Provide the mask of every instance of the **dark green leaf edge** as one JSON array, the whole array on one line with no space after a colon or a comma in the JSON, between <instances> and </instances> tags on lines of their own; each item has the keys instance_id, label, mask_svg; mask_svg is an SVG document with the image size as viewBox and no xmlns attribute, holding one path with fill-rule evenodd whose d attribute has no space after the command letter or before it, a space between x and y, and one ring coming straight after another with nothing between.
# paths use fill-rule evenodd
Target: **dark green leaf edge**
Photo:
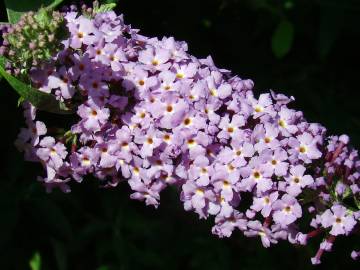
<instances>
[{"instance_id":1,"label":"dark green leaf edge","mask_svg":"<svg viewBox=\"0 0 360 270\"><path fill-rule=\"evenodd\" d=\"M38 109L58 114L70 114L74 112L68 109L64 103L57 100L54 95L48 94L40 91L22 82L13 76L6 72L4 68L6 60L5 58L0 56L0 73L7 81L12 87L23 99L28 101L34 106Z\"/></svg>"}]
</instances>

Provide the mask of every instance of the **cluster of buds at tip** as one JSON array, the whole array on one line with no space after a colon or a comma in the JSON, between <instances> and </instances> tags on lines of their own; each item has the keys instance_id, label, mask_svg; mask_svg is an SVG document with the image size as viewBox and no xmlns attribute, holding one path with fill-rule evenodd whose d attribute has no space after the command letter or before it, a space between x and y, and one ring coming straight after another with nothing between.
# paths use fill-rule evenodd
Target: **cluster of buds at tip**
<instances>
[{"instance_id":1,"label":"cluster of buds at tip","mask_svg":"<svg viewBox=\"0 0 360 270\"><path fill-rule=\"evenodd\" d=\"M60 12L50 10L42 7L38 12L28 12L24 14L16 24L11 25L9 24L2 27L2 31L3 43L0 49L0 54L6 57L11 64L8 67L7 71L17 76L25 78L31 67L37 66L42 62L48 60L59 51L60 51L62 46L61 42L66 36L66 30L63 16Z\"/></svg>"}]
</instances>

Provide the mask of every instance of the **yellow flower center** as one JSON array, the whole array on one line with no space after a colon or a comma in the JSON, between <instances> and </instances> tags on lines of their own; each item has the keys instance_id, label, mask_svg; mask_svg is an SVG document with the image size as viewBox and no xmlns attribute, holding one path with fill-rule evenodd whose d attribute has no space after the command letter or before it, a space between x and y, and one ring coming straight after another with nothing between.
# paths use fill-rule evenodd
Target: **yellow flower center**
<instances>
[{"instance_id":1,"label":"yellow flower center","mask_svg":"<svg viewBox=\"0 0 360 270\"><path fill-rule=\"evenodd\" d=\"M257 112L258 113L263 111L263 108L259 106L256 106L255 108L255 112Z\"/></svg>"},{"instance_id":2,"label":"yellow flower center","mask_svg":"<svg viewBox=\"0 0 360 270\"><path fill-rule=\"evenodd\" d=\"M253 175L255 179L259 179L261 176L261 174L257 171L256 170L253 174Z\"/></svg>"},{"instance_id":3,"label":"yellow flower center","mask_svg":"<svg viewBox=\"0 0 360 270\"><path fill-rule=\"evenodd\" d=\"M286 126L286 122L284 120L280 119L278 123L279 125L280 126L284 128Z\"/></svg>"},{"instance_id":4,"label":"yellow flower center","mask_svg":"<svg viewBox=\"0 0 360 270\"><path fill-rule=\"evenodd\" d=\"M215 89L211 89L210 91L210 95L216 97L217 95L217 90Z\"/></svg>"},{"instance_id":5,"label":"yellow flower center","mask_svg":"<svg viewBox=\"0 0 360 270\"><path fill-rule=\"evenodd\" d=\"M134 167L133 170L133 171L135 174L139 174L140 171L138 167Z\"/></svg>"},{"instance_id":6,"label":"yellow flower center","mask_svg":"<svg viewBox=\"0 0 360 270\"><path fill-rule=\"evenodd\" d=\"M186 118L186 120L185 118L183 122L184 124L185 125L190 125L191 123L191 119L190 118Z\"/></svg>"},{"instance_id":7,"label":"yellow flower center","mask_svg":"<svg viewBox=\"0 0 360 270\"><path fill-rule=\"evenodd\" d=\"M200 188L197 188L196 190L196 194L200 195L204 195L204 190Z\"/></svg>"},{"instance_id":8,"label":"yellow flower center","mask_svg":"<svg viewBox=\"0 0 360 270\"><path fill-rule=\"evenodd\" d=\"M169 104L166 108L166 111L170 113L171 112L173 111L173 107L170 105Z\"/></svg>"},{"instance_id":9,"label":"yellow flower center","mask_svg":"<svg viewBox=\"0 0 360 270\"><path fill-rule=\"evenodd\" d=\"M170 135L166 134L163 136L164 141L169 141L170 139Z\"/></svg>"}]
</instances>

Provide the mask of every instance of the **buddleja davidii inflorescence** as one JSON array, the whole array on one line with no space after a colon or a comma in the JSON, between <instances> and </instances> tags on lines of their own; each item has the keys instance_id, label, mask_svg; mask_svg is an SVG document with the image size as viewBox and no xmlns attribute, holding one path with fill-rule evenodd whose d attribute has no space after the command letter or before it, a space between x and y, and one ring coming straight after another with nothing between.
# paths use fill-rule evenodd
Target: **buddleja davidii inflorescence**
<instances>
[{"instance_id":1,"label":"buddleja davidii inflorescence","mask_svg":"<svg viewBox=\"0 0 360 270\"><path fill-rule=\"evenodd\" d=\"M55 132L59 127L48 127L36 117L36 109L29 103L24 104L27 127L22 129L16 144L29 160L42 163L46 174L39 179L50 192L56 186L69 193L71 180L81 182L86 175L95 175L102 187L115 187L121 182L127 182L133 191L131 198L143 201L148 205L158 206L161 191L168 186L178 187L185 210L194 211L202 218L216 217L212 232L220 237L229 237L235 229L240 229L246 236L259 236L265 248L282 240L287 240L291 243L305 245L310 238L319 237L323 239L312 263L318 264L323 253L331 250L333 243L339 235L353 235L359 228L359 164L358 151L349 146L349 136L327 136L325 128L318 124L307 122L300 111L296 111L287 105L294 99L273 92L262 94L257 98L252 91L254 85L251 80L233 76L228 70L216 68L211 57L199 59L187 53L187 44L171 38L148 38L124 23L123 16L117 16L113 11L99 12L79 12L73 7L62 14L69 37L61 41L63 48L40 68L32 61L30 80L42 91L55 95L57 99L77 106L77 121L68 132ZM301 224L305 217L310 217L310 224ZM360 256L359 252L353 251L351 255L354 259Z\"/></svg>"}]
</instances>

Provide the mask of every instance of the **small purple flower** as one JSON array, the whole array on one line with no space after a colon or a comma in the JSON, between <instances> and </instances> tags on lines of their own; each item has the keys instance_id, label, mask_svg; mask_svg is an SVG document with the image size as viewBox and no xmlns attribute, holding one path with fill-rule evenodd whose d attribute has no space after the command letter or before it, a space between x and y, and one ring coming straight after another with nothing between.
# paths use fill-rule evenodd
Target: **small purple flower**
<instances>
[{"instance_id":1,"label":"small purple flower","mask_svg":"<svg viewBox=\"0 0 360 270\"><path fill-rule=\"evenodd\" d=\"M91 100L88 100L87 104L83 104L78 107L78 112L77 110L78 115L82 118L82 122L81 122L84 128L89 131L96 132L100 130L102 125L106 122L109 117L110 113L109 109L105 108L102 108L95 104L95 102L90 99Z\"/></svg>"},{"instance_id":2,"label":"small purple flower","mask_svg":"<svg viewBox=\"0 0 360 270\"><path fill-rule=\"evenodd\" d=\"M190 62L189 64L177 64L173 65L172 69L176 75L176 77L178 80L189 79L193 78L197 72L198 68L198 65L195 63Z\"/></svg>"},{"instance_id":3,"label":"small purple flower","mask_svg":"<svg viewBox=\"0 0 360 270\"><path fill-rule=\"evenodd\" d=\"M299 159L300 159L309 164L311 160L320 158L322 154L318 149L317 146L317 142L312 135L306 132L300 135L298 135L295 140L295 138L291 138L289 141L289 145L293 148L293 153L299 157Z\"/></svg>"},{"instance_id":4,"label":"small purple flower","mask_svg":"<svg viewBox=\"0 0 360 270\"><path fill-rule=\"evenodd\" d=\"M83 74L86 74L91 73L93 66L91 60L87 54L86 54L83 56L79 56L78 54L74 54L73 56L72 54L72 60L74 63L74 65L70 68L68 72L71 76L72 80L75 81Z\"/></svg>"},{"instance_id":5,"label":"small purple flower","mask_svg":"<svg viewBox=\"0 0 360 270\"><path fill-rule=\"evenodd\" d=\"M71 35L72 33L71 38L70 46L75 49L78 49L84 44L88 45L93 44L96 39L96 35L93 35L96 31L92 21L82 16L80 16L80 17L73 21L74 22L69 22L69 28Z\"/></svg>"},{"instance_id":6,"label":"small purple flower","mask_svg":"<svg viewBox=\"0 0 360 270\"><path fill-rule=\"evenodd\" d=\"M200 156L198 156L190 167L189 170L189 179L195 181L198 185L202 186L206 186L209 184L209 180L210 176L214 173L212 166L209 166L209 161L206 157Z\"/></svg>"},{"instance_id":7,"label":"small purple flower","mask_svg":"<svg viewBox=\"0 0 360 270\"><path fill-rule=\"evenodd\" d=\"M353 260L357 260L360 256L360 251L355 251L354 249L351 253L351 257Z\"/></svg>"},{"instance_id":8,"label":"small purple flower","mask_svg":"<svg viewBox=\"0 0 360 270\"><path fill-rule=\"evenodd\" d=\"M346 208L340 205L335 205L331 207L331 209L332 210L328 209L321 215L321 223L324 228L328 228L331 227L330 235L331 234L335 236L344 234L347 235L351 232L354 227L356 223L356 222L352 214L347 212Z\"/></svg>"},{"instance_id":9,"label":"small purple flower","mask_svg":"<svg viewBox=\"0 0 360 270\"><path fill-rule=\"evenodd\" d=\"M283 227L286 227L302 216L302 209L301 207L295 198L287 194L284 194L281 199L273 203L273 207L274 211L273 218L275 222Z\"/></svg>"},{"instance_id":10,"label":"small purple flower","mask_svg":"<svg viewBox=\"0 0 360 270\"><path fill-rule=\"evenodd\" d=\"M217 82L217 78L212 74L214 76L208 76L206 79L207 84L209 91L208 89L210 96L214 99L224 99L231 95L231 93L232 89L230 84L223 82Z\"/></svg>"},{"instance_id":11,"label":"small purple flower","mask_svg":"<svg viewBox=\"0 0 360 270\"><path fill-rule=\"evenodd\" d=\"M193 209L198 213L201 218L205 218L207 215L206 207L209 201L211 201L215 200L214 192L212 190L198 186L193 182L191 181L187 181L182 187L182 192L181 196L183 201L184 201L184 206L185 210L189 210Z\"/></svg>"},{"instance_id":12,"label":"small purple flower","mask_svg":"<svg viewBox=\"0 0 360 270\"><path fill-rule=\"evenodd\" d=\"M156 209L158 206L160 197L159 192L164 188L164 184L160 181L156 181L150 184L146 184L138 179L130 179L128 182L132 190L135 191L133 194L131 194L130 198L138 200L145 200L146 205L153 205Z\"/></svg>"},{"instance_id":13,"label":"small purple flower","mask_svg":"<svg viewBox=\"0 0 360 270\"><path fill-rule=\"evenodd\" d=\"M140 153L143 158L152 156L153 154L154 149L159 146L162 142L162 140L156 137L155 131L156 130L152 127L147 130L146 134L136 134L135 139L134 137L134 142L142 145L142 148L140 149Z\"/></svg>"},{"instance_id":14,"label":"small purple flower","mask_svg":"<svg viewBox=\"0 0 360 270\"><path fill-rule=\"evenodd\" d=\"M271 243L276 244L278 241L274 238L272 236L271 230L268 228L264 226L257 220L253 221L249 221L247 224L248 229L243 233L247 236L250 237L260 236L261 241L264 247L266 248L270 247Z\"/></svg>"},{"instance_id":15,"label":"small purple flower","mask_svg":"<svg viewBox=\"0 0 360 270\"><path fill-rule=\"evenodd\" d=\"M239 211L234 211L233 215L227 218L226 218L222 216L216 216L215 221L216 225L212 228L212 232L217 235L221 238L226 237L230 237L234 229L237 228L241 230L242 231L246 230L246 219L242 216L244 215L238 212Z\"/></svg>"},{"instance_id":16,"label":"small purple flower","mask_svg":"<svg viewBox=\"0 0 360 270\"><path fill-rule=\"evenodd\" d=\"M105 82L101 80L101 75L98 73L93 73L89 74L85 74L80 78L80 82L79 84L83 91L86 93L95 100L97 98L101 98L110 96L109 95L109 91L108 86Z\"/></svg>"},{"instance_id":17,"label":"small purple flower","mask_svg":"<svg viewBox=\"0 0 360 270\"><path fill-rule=\"evenodd\" d=\"M171 55L170 51L166 49L150 47L147 48L147 49L140 52L139 55L139 61L144 64L149 66L157 70L165 70L169 68L169 65L164 64L170 59Z\"/></svg>"},{"instance_id":18,"label":"small purple flower","mask_svg":"<svg viewBox=\"0 0 360 270\"><path fill-rule=\"evenodd\" d=\"M270 214L272 210L272 205L278 198L278 191L277 193L276 191L269 194L265 195L261 197L254 197L252 206L250 208L258 212L261 211L261 213L264 217L268 217Z\"/></svg>"},{"instance_id":19,"label":"small purple flower","mask_svg":"<svg viewBox=\"0 0 360 270\"><path fill-rule=\"evenodd\" d=\"M88 173L92 172L97 164L99 157L99 153L92 148L88 147L82 147L79 151L71 154L70 159L70 165L72 166L73 174L74 179L80 182L82 179L82 177Z\"/></svg>"},{"instance_id":20,"label":"small purple flower","mask_svg":"<svg viewBox=\"0 0 360 270\"><path fill-rule=\"evenodd\" d=\"M230 121L229 115L225 115L220 121L219 126L219 128L223 130L219 132L217 136L220 139L225 139L237 137L239 136L239 129L243 126L245 125L245 118L239 115L234 115Z\"/></svg>"},{"instance_id":21,"label":"small purple flower","mask_svg":"<svg viewBox=\"0 0 360 270\"><path fill-rule=\"evenodd\" d=\"M270 153L268 163L270 167L271 168L272 168L274 174L279 177L284 176L287 174L289 163L286 162L288 158L287 152L281 148L279 148L275 150L272 155Z\"/></svg>"},{"instance_id":22,"label":"small purple flower","mask_svg":"<svg viewBox=\"0 0 360 270\"><path fill-rule=\"evenodd\" d=\"M284 106L282 106L278 114L277 124L283 136L289 137L290 135L295 133L298 129L294 123L295 123L296 117L295 111L289 109Z\"/></svg>"},{"instance_id":23,"label":"small purple flower","mask_svg":"<svg viewBox=\"0 0 360 270\"><path fill-rule=\"evenodd\" d=\"M55 188L60 188L62 192L67 193L71 192L70 186L67 183L71 180L70 178L62 179L58 178L54 178L50 179L50 180L46 178L38 177L38 181L43 183L46 189L46 192L49 193Z\"/></svg>"},{"instance_id":24,"label":"small purple flower","mask_svg":"<svg viewBox=\"0 0 360 270\"><path fill-rule=\"evenodd\" d=\"M153 91L154 94L159 94L161 95L163 93L173 91L178 91L180 84L177 82L175 82L176 76L174 73L167 70L163 71L158 75L158 77L160 81L159 90Z\"/></svg>"},{"instance_id":25,"label":"small purple flower","mask_svg":"<svg viewBox=\"0 0 360 270\"><path fill-rule=\"evenodd\" d=\"M20 133L18 139L20 139L23 143L28 141L30 140L31 141L31 145L34 146L38 145L38 144L40 140L40 136L44 135L47 133L47 129L44 123L40 121L36 121L35 123L33 122L32 121L27 129L23 128Z\"/></svg>"},{"instance_id":26,"label":"small purple flower","mask_svg":"<svg viewBox=\"0 0 360 270\"><path fill-rule=\"evenodd\" d=\"M295 165L297 166L292 166L290 169L290 175L286 177L285 178L288 183L288 185L286 191L291 195L295 197L299 195L302 191L302 189L311 185L314 183L312 176L308 175L304 175L306 169L304 166L300 165Z\"/></svg>"},{"instance_id":27,"label":"small purple flower","mask_svg":"<svg viewBox=\"0 0 360 270\"><path fill-rule=\"evenodd\" d=\"M131 77L132 83L132 85L130 85L126 88L129 89L133 88L137 89L139 97L143 97L145 93L147 93L150 89L150 88L154 87L158 84L158 80L156 76L150 76L147 71L146 71L139 66L134 68L134 71Z\"/></svg>"},{"instance_id":28,"label":"small purple flower","mask_svg":"<svg viewBox=\"0 0 360 270\"><path fill-rule=\"evenodd\" d=\"M243 142L241 141L237 138L233 138L230 144L231 148L230 147L226 147L219 153L218 158L221 162L226 163L230 163L230 162L236 167L242 167L247 164L246 158L251 158L254 154L254 148L252 144L247 142Z\"/></svg>"},{"instance_id":29,"label":"small purple flower","mask_svg":"<svg viewBox=\"0 0 360 270\"><path fill-rule=\"evenodd\" d=\"M59 88L60 90L61 96L65 99L69 99L74 95L75 91L74 87L73 87L71 79L65 67L61 67L59 71L56 73L48 77L48 87L51 89L55 89Z\"/></svg>"},{"instance_id":30,"label":"small purple flower","mask_svg":"<svg viewBox=\"0 0 360 270\"><path fill-rule=\"evenodd\" d=\"M241 173L244 178L239 184L240 190L252 191L255 185L258 192L265 192L271 189L273 184L271 180L272 171L263 162L259 157L256 157L251 160L248 167L242 168Z\"/></svg>"},{"instance_id":31,"label":"small purple flower","mask_svg":"<svg viewBox=\"0 0 360 270\"><path fill-rule=\"evenodd\" d=\"M255 127L253 135L256 142L255 147L255 149L259 152L263 151L265 149L275 149L279 147L280 145L279 141L277 139L278 133L279 135L279 131L275 126L266 123L265 125L258 125Z\"/></svg>"},{"instance_id":32,"label":"small purple flower","mask_svg":"<svg viewBox=\"0 0 360 270\"><path fill-rule=\"evenodd\" d=\"M37 156L46 163L48 164L52 167L58 169L63 165L63 161L67 155L67 152L65 147L62 143L58 142L56 142L54 138L49 136L47 136L42 139L39 144L40 148L36 151Z\"/></svg>"},{"instance_id":33,"label":"small purple flower","mask_svg":"<svg viewBox=\"0 0 360 270\"><path fill-rule=\"evenodd\" d=\"M270 94L261 94L258 100L251 96L249 96L249 100L252 106L253 110L253 114L254 118L257 118L267 113L271 110L272 100L271 102Z\"/></svg>"}]
</instances>

